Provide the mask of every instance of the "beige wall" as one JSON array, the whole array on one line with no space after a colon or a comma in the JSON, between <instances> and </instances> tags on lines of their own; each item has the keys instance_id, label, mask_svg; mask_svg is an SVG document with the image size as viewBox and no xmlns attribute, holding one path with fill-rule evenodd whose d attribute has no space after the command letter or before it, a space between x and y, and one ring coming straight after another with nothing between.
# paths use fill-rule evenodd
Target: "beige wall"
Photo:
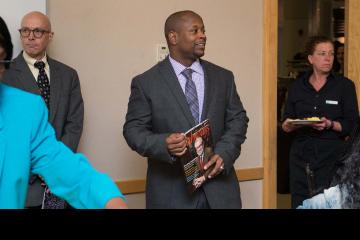
<instances>
[{"instance_id":1,"label":"beige wall","mask_svg":"<svg viewBox=\"0 0 360 240\"><path fill-rule=\"evenodd\" d=\"M77 69L80 77L85 105L85 123L80 150L88 156L95 167L110 174L114 180L143 179L146 175L146 160L140 157L129 149L122 135L122 129L126 112L132 77L146 70L155 64L156 44L165 42L163 34L163 25L167 16L177 10L190 9L199 13L203 18L207 32L208 42L205 58L234 72L238 91L250 118L247 141L243 146L242 153L236 164L236 168L244 168L262 166L262 55L262 0L154 0L150 1L140 0L107 0L103 1L87 0L61 1L48 0L47 12L50 17L55 35L50 51L51 56ZM262 190L260 181L247 182L242 189L243 205L255 208L261 208ZM142 194L130 196L134 203L133 207L142 207L141 200Z\"/></svg>"}]
</instances>

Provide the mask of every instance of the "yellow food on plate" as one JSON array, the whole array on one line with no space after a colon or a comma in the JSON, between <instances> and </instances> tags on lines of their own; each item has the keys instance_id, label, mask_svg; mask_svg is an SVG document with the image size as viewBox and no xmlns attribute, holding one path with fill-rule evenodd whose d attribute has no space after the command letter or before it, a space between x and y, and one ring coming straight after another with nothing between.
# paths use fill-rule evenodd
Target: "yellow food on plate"
<instances>
[{"instance_id":1,"label":"yellow food on plate","mask_svg":"<svg viewBox=\"0 0 360 240\"><path fill-rule=\"evenodd\" d=\"M320 118L318 117L307 117L309 118L305 118L304 120L315 121L320 121Z\"/></svg>"}]
</instances>

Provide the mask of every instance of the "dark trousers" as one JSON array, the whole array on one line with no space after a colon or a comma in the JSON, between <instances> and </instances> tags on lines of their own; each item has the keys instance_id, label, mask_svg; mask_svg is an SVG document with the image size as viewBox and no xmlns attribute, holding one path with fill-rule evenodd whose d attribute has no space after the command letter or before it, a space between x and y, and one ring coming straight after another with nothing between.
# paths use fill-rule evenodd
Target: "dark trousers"
<instances>
[{"instance_id":1,"label":"dark trousers","mask_svg":"<svg viewBox=\"0 0 360 240\"><path fill-rule=\"evenodd\" d=\"M196 194L197 194L197 202L196 209L210 209L210 206L207 200L206 195L202 187L200 187L200 190L199 188Z\"/></svg>"},{"instance_id":2,"label":"dark trousers","mask_svg":"<svg viewBox=\"0 0 360 240\"><path fill-rule=\"evenodd\" d=\"M292 208L295 208L302 204L303 201L319 193L323 192L323 190L329 187L338 166L338 161L340 160L344 150L344 141L337 139L324 139L308 138L308 139L294 140L290 153L290 188L292 200ZM309 171L307 171L307 167L309 168L312 176L309 176Z\"/></svg>"}]
</instances>

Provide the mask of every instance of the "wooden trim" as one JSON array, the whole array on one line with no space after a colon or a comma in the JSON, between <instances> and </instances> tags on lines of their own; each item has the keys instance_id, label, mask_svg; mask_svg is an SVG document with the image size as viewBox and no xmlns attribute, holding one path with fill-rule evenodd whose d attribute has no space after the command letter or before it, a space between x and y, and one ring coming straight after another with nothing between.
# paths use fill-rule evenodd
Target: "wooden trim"
<instances>
[{"instance_id":1,"label":"wooden trim","mask_svg":"<svg viewBox=\"0 0 360 240\"><path fill-rule=\"evenodd\" d=\"M276 175L277 157L276 153L277 147L277 107L277 60L278 52L277 54L278 45L278 0L263 0L263 96L263 162L264 170L263 193L263 208L276 208L277 204Z\"/></svg>"},{"instance_id":2,"label":"wooden trim","mask_svg":"<svg viewBox=\"0 0 360 240\"><path fill-rule=\"evenodd\" d=\"M262 180L264 177L264 168L260 167L259 168L255 168L241 169L236 170L236 174L239 182L249 181L258 180Z\"/></svg>"},{"instance_id":3,"label":"wooden trim","mask_svg":"<svg viewBox=\"0 0 360 240\"><path fill-rule=\"evenodd\" d=\"M359 53L360 49L360 0L345 0L345 35L346 39L345 46L345 64L344 68L346 76L353 81L356 87L357 96L358 98L358 103L360 99L360 57Z\"/></svg>"},{"instance_id":4,"label":"wooden trim","mask_svg":"<svg viewBox=\"0 0 360 240\"><path fill-rule=\"evenodd\" d=\"M138 180L134 180L120 181L116 182L117 186L121 189L122 193L125 194L143 193L145 192L146 180L144 179L140 179ZM259 180L263 179L263 175L264 169L260 167L261 168L254 168L242 169L236 170L236 174L240 182L247 181Z\"/></svg>"},{"instance_id":5,"label":"wooden trim","mask_svg":"<svg viewBox=\"0 0 360 240\"><path fill-rule=\"evenodd\" d=\"M146 180L144 179L140 179L138 180L134 180L120 181L116 182L117 185L120 189L123 194L144 193L142 192L145 192Z\"/></svg>"}]
</instances>

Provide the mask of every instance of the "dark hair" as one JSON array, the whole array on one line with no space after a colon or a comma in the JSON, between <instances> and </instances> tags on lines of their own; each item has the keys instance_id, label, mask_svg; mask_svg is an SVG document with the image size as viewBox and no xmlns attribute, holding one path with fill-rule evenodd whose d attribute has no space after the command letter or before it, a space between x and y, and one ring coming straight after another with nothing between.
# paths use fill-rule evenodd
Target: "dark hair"
<instances>
[{"instance_id":1,"label":"dark hair","mask_svg":"<svg viewBox=\"0 0 360 240\"><path fill-rule=\"evenodd\" d=\"M338 184L341 193L344 201L341 208L360 209L360 122L358 122L357 126L353 132L350 141L349 139L348 147L345 154L342 159L342 166L338 170L335 175L334 180L332 185Z\"/></svg>"},{"instance_id":2,"label":"dark hair","mask_svg":"<svg viewBox=\"0 0 360 240\"><path fill-rule=\"evenodd\" d=\"M334 48L335 56L333 65L333 69L335 72L339 72L341 69L341 65L338 60L337 56L338 50L340 47L344 47L344 44L338 41L335 41L334 44Z\"/></svg>"},{"instance_id":3,"label":"dark hair","mask_svg":"<svg viewBox=\"0 0 360 240\"><path fill-rule=\"evenodd\" d=\"M11 39L10 33L4 20L0 17L0 44L4 49L6 53L6 57L5 60L10 60L12 59L13 49L13 45ZM9 63L5 63L5 68L9 68Z\"/></svg>"},{"instance_id":4,"label":"dark hair","mask_svg":"<svg viewBox=\"0 0 360 240\"><path fill-rule=\"evenodd\" d=\"M313 54L317 45L321 43L332 43L330 44L334 45L331 39L325 36L313 36L309 38L305 46L305 52L306 56L311 55Z\"/></svg>"},{"instance_id":5,"label":"dark hair","mask_svg":"<svg viewBox=\"0 0 360 240\"><path fill-rule=\"evenodd\" d=\"M334 41L333 45L334 44L335 53L336 51L339 47L344 47L344 44L338 41Z\"/></svg>"}]
</instances>

